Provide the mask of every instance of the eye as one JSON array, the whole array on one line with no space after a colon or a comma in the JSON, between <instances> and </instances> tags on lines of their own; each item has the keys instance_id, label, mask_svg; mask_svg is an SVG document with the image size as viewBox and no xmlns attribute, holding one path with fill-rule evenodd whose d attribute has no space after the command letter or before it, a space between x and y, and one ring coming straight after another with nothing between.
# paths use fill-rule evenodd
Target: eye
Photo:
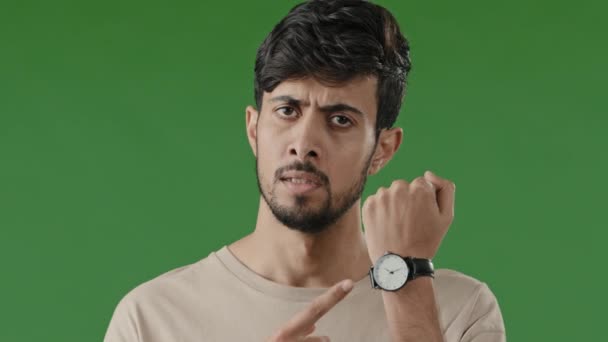
<instances>
[{"instance_id":1,"label":"eye","mask_svg":"<svg viewBox=\"0 0 608 342\"><path fill-rule=\"evenodd\" d=\"M347 116L341 115L338 115L331 117L332 122L337 124L338 126L343 127L347 127L352 126L353 123L352 122ZM336 119L337 117L337 121Z\"/></svg>"},{"instance_id":2,"label":"eye","mask_svg":"<svg viewBox=\"0 0 608 342\"><path fill-rule=\"evenodd\" d=\"M290 115L294 113L295 113L295 109L293 107L289 106L285 106L281 107L278 107L276 111L280 113L282 112L283 113L279 116L287 117L291 117L294 115Z\"/></svg>"}]
</instances>

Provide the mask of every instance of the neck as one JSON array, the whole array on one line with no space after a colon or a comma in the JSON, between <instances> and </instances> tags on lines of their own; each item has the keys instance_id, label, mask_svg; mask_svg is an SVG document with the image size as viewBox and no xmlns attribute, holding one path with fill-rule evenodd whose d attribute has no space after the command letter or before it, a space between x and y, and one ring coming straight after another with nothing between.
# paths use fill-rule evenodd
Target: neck
<instances>
[{"instance_id":1,"label":"neck","mask_svg":"<svg viewBox=\"0 0 608 342\"><path fill-rule=\"evenodd\" d=\"M244 264L253 271L267 279L284 285L298 287L329 287L338 282L347 278L358 281L366 277L372 264L368 252L361 226L360 213L360 200L355 203L338 221L317 235L306 234L289 228L285 226L275 218L266 202L261 198L255 230L250 234L228 246L231 252Z\"/></svg>"}]
</instances>

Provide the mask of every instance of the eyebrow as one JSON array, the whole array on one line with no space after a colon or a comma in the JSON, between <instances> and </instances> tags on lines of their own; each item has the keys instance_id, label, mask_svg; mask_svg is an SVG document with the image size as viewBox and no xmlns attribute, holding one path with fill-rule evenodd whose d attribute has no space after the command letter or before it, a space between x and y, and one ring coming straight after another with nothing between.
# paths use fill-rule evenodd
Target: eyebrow
<instances>
[{"instance_id":1,"label":"eyebrow","mask_svg":"<svg viewBox=\"0 0 608 342\"><path fill-rule=\"evenodd\" d=\"M325 113L331 113L341 111L347 111L355 113L361 116L366 116L363 112L355 107L342 103L338 103L334 104L320 107L320 110ZM304 102L293 97L288 95L280 95L282 96L277 96L269 99L269 102L285 102L290 105L299 107L303 104L308 104L308 102Z\"/></svg>"}]
</instances>

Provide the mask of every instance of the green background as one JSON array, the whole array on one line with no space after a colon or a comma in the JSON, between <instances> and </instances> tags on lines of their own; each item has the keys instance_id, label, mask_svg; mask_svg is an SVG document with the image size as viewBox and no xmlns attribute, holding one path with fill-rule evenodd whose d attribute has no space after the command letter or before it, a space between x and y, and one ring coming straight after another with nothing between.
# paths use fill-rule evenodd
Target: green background
<instances>
[{"instance_id":1,"label":"green background","mask_svg":"<svg viewBox=\"0 0 608 342\"><path fill-rule=\"evenodd\" d=\"M255 181L254 160L245 135L245 106L253 103L253 66L256 49L268 32L296 2L123 1L3 1L0 5L0 208L1 318L0 341L101 341L119 298L137 285L171 269L194 262L253 230L259 199ZM405 140L397 156L380 174L369 179L364 197L397 178L411 180L429 169L457 184L455 219L435 261L439 267L454 268L487 282L500 301L510 341L596 341L605 319L607 281L602 273L606 237L606 108L600 96L606 92L606 6L604 2L542 1L419 1L379 1L397 17L412 46L413 69L409 90L397 124L405 129Z\"/></svg>"}]
</instances>

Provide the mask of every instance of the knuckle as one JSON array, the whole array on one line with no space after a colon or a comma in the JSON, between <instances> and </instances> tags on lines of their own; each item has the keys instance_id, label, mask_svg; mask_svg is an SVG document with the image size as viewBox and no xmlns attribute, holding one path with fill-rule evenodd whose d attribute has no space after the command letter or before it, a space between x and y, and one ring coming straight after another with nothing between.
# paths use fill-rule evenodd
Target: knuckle
<instances>
[{"instance_id":1,"label":"knuckle","mask_svg":"<svg viewBox=\"0 0 608 342\"><path fill-rule=\"evenodd\" d=\"M393 187L398 188L404 188L408 186L408 184L405 180L399 179L395 180L391 183L392 188Z\"/></svg>"},{"instance_id":2,"label":"knuckle","mask_svg":"<svg viewBox=\"0 0 608 342\"><path fill-rule=\"evenodd\" d=\"M382 187L380 187L377 191L375 195L375 199L376 201L380 201L386 196L386 192L387 192L386 188Z\"/></svg>"},{"instance_id":3,"label":"knuckle","mask_svg":"<svg viewBox=\"0 0 608 342\"><path fill-rule=\"evenodd\" d=\"M391 185L391 188L394 192L401 193L407 190L409 186L409 185L406 181L399 179L394 181L393 181Z\"/></svg>"},{"instance_id":4,"label":"knuckle","mask_svg":"<svg viewBox=\"0 0 608 342\"><path fill-rule=\"evenodd\" d=\"M337 286L339 287L335 287L331 295L332 302L336 302L340 300L344 295L344 291L341 286Z\"/></svg>"},{"instance_id":5,"label":"knuckle","mask_svg":"<svg viewBox=\"0 0 608 342\"><path fill-rule=\"evenodd\" d=\"M412 181L411 186L412 191L427 191L431 189L431 185L422 177L418 177Z\"/></svg>"},{"instance_id":6,"label":"knuckle","mask_svg":"<svg viewBox=\"0 0 608 342\"><path fill-rule=\"evenodd\" d=\"M373 208L375 203L375 199L373 196L369 196L364 203L362 209L364 211L368 211Z\"/></svg>"},{"instance_id":7,"label":"knuckle","mask_svg":"<svg viewBox=\"0 0 608 342\"><path fill-rule=\"evenodd\" d=\"M424 177L418 176L420 177L416 177L412 182L412 185L416 185L418 186L426 184L426 179Z\"/></svg>"},{"instance_id":8,"label":"knuckle","mask_svg":"<svg viewBox=\"0 0 608 342\"><path fill-rule=\"evenodd\" d=\"M318 301L313 302L309 309L309 314L314 317L318 317L322 315L324 313L324 309L321 301L317 300Z\"/></svg>"}]
</instances>

